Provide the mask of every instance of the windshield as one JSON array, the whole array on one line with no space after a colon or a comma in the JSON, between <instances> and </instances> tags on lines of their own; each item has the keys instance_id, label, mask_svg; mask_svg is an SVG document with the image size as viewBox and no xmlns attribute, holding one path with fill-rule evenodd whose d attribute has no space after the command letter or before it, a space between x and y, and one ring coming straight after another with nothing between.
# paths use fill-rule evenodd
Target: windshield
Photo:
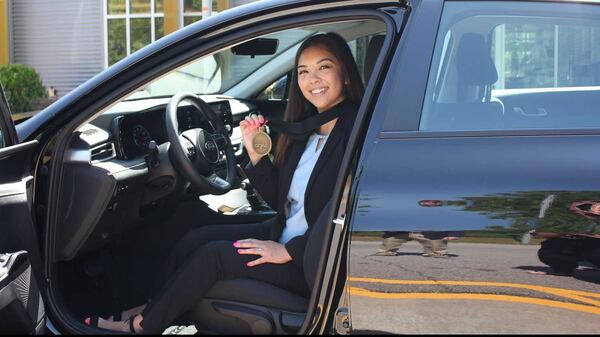
<instances>
[{"instance_id":1,"label":"windshield","mask_svg":"<svg viewBox=\"0 0 600 337\"><path fill-rule=\"evenodd\" d=\"M258 55L254 56L233 54L231 48L201 58L171 72L151 83L129 96L126 100L164 96L172 96L179 92L186 91L198 94L212 94L223 93L254 72L259 68L291 47L299 43L314 31L297 28L262 36L266 38L278 39L279 43L275 54L269 55Z\"/></svg>"}]
</instances>

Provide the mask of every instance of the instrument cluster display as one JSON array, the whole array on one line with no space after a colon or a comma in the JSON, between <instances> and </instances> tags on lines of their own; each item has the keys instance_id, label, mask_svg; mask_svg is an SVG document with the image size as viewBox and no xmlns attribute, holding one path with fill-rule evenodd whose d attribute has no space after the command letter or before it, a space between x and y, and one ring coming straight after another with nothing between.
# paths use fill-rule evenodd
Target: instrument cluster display
<instances>
[{"instance_id":1,"label":"instrument cluster display","mask_svg":"<svg viewBox=\"0 0 600 337\"><path fill-rule=\"evenodd\" d=\"M152 139L152 137L149 131L143 126L139 124L133 128L132 135L132 141L135 146L140 150L144 150L147 149L148 145Z\"/></svg>"},{"instance_id":2,"label":"instrument cluster display","mask_svg":"<svg viewBox=\"0 0 600 337\"><path fill-rule=\"evenodd\" d=\"M168 141L165 125L165 107L151 109L143 112L128 114L117 117L113 120L112 131L115 136L117 152L120 159L131 159L146 155L148 151L148 146L150 142L154 140L158 145ZM210 132L214 132L213 127L203 115L192 106L181 106L178 110L179 133L194 128L202 128ZM212 107L214 112L222 119L230 136L233 127L232 120L231 108L228 101L209 102L208 104Z\"/></svg>"}]
</instances>

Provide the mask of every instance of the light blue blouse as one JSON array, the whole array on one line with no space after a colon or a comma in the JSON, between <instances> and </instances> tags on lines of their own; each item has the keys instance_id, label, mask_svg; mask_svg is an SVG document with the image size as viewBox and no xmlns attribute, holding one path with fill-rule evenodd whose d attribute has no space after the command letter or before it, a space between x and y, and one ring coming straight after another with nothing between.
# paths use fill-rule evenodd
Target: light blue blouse
<instances>
[{"instance_id":1,"label":"light blue blouse","mask_svg":"<svg viewBox=\"0 0 600 337\"><path fill-rule=\"evenodd\" d=\"M293 238L304 234L308 228L307 221L305 217L304 206L305 193L309 178L327 140L328 136L314 133L309 137L306 147L294 173L285 206L286 224L279 241L281 244L285 244ZM323 139L318 149L317 147L320 139Z\"/></svg>"}]
</instances>

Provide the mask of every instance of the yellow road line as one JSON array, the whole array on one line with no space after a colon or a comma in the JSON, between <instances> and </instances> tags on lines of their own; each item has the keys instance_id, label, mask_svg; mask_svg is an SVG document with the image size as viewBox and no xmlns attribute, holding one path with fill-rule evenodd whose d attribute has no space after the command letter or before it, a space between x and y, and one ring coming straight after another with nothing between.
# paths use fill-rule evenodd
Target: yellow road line
<instances>
[{"instance_id":1,"label":"yellow road line","mask_svg":"<svg viewBox=\"0 0 600 337\"><path fill-rule=\"evenodd\" d=\"M531 304L539 305L581 312L585 312L600 315L600 308L584 305L541 299L526 297L506 295L484 294L460 293L385 293L375 292L360 288L354 287L350 287L350 294L358 296L381 299L424 299L447 300L479 300L498 301Z\"/></svg>"},{"instance_id":2,"label":"yellow road line","mask_svg":"<svg viewBox=\"0 0 600 337\"><path fill-rule=\"evenodd\" d=\"M585 303L599 307L600 307L600 301L593 300L588 298L572 294L574 295L558 295L567 298Z\"/></svg>"},{"instance_id":3,"label":"yellow road line","mask_svg":"<svg viewBox=\"0 0 600 337\"><path fill-rule=\"evenodd\" d=\"M440 285L463 286L505 287L516 288L532 290L563 297L579 301L600 307L600 301L596 301L584 297L600 298L600 293L594 293L575 290L557 288L523 284L492 282L462 281L444 281L422 280L403 280L385 279L349 277L349 280L353 282L374 283L386 284L409 285Z\"/></svg>"}]
</instances>

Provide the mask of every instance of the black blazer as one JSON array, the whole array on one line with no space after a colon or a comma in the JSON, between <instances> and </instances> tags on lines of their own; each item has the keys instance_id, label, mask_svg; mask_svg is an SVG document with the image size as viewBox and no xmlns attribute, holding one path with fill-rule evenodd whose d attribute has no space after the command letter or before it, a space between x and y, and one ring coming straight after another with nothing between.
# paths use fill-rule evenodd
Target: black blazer
<instances>
[{"instance_id":1,"label":"black blazer","mask_svg":"<svg viewBox=\"0 0 600 337\"><path fill-rule=\"evenodd\" d=\"M356 115L357 107L349 102L343 102L339 104L343 110L327 140L307 183L304 202L305 216L308 224L308 228L305 234L293 238L286 243L285 247L295 263L302 269L303 263L304 251L309 234L323 208L331 197L339 172L340 166L349 138ZM284 208L292 179L298 163L306 147L307 141L295 141L290 144L282 169L278 169L265 155L255 166L246 165L245 172L252 184L267 203L278 212L277 216L266 221L270 226L270 239L278 242L286 223Z\"/></svg>"}]
</instances>

